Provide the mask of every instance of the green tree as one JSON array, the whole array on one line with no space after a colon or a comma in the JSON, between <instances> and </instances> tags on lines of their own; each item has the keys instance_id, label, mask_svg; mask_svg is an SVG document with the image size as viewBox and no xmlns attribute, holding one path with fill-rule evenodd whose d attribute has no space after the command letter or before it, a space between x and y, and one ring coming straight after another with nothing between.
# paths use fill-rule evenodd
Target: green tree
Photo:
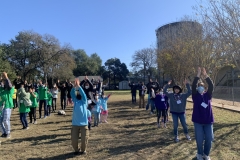
<instances>
[{"instance_id":1,"label":"green tree","mask_svg":"<svg viewBox=\"0 0 240 160\"><path fill-rule=\"evenodd\" d=\"M96 54L98 53L91 54L89 57L84 50L80 49L77 50L73 51L73 56L76 64L76 68L73 70L73 74L76 76L91 75L95 75L100 74L100 71L102 62L101 58Z\"/></svg>"},{"instance_id":2,"label":"green tree","mask_svg":"<svg viewBox=\"0 0 240 160\"><path fill-rule=\"evenodd\" d=\"M13 81L16 77L16 74L13 67L11 66L9 62L3 59L3 54L2 47L4 47L0 45L0 65L1 63L0 68L0 74L3 72L7 72L9 79Z\"/></svg>"},{"instance_id":3,"label":"green tree","mask_svg":"<svg viewBox=\"0 0 240 160\"><path fill-rule=\"evenodd\" d=\"M119 82L123 80L126 80L127 76L129 72L125 63L121 63L120 59L116 58L110 58L112 59L108 59L105 63L106 70L108 71L109 75L109 82L113 77L114 82L114 86L116 86L116 82L118 81Z\"/></svg>"}]
</instances>

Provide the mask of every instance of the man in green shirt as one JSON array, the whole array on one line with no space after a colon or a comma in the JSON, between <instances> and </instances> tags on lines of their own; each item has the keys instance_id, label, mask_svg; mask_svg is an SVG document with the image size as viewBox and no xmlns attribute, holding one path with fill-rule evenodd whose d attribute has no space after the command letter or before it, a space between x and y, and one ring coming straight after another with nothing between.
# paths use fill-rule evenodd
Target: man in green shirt
<instances>
[{"instance_id":1,"label":"man in green shirt","mask_svg":"<svg viewBox=\"0 0 240 160\"><path fill-rule=\"evenodd\" d=\"M11 109L12 109L14 105L13 106L13 101L12 97L14 92L14 88L12 86L11 82L8 77L6 72L3 72L2 75L3 81L2 79L2 84L0 88L0 94L2 102L3 109L1 114L0 121L0 125L2 133L1 137L6 138L10 138L10 125Z\"/></svg>"}]
</instances>

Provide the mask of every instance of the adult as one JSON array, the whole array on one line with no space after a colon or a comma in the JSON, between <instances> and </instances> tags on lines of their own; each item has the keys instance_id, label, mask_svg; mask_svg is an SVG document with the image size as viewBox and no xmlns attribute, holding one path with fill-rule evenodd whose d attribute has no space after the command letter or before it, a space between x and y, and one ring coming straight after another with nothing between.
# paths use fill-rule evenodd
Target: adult
<instances>
[{"instance_id":1,"label":"adult","mask_svg":"<svg viewBox=\"0 0 240 160\"><path fill-rule=\"evenodd\" d=\"M194 80L192 84L192 91L193 109L192 120L194 124L195 137L197 146L197 154L196 156L198 160L210 160L209 154L212 146L212 142L214 137L213 130L213 125L214 121L211 103L213 88L213 83L209 76L208 76L206 71L205 68L200 68L199 66L197 76ZM204 78L208 85L208 89L206 90L204 83L200 81L201 71Z\"/></svg>"},{"instance_id":2,"label":"adult","mask_svg":"<svg viewBox=\"0 0 240 160\"><path fill-rule=\"evenodd\" d=\"M103 87L102 83L100 79L100 76L97 83L97 90L100 96L101 94L102 96L102 87Z\"/></svg>"},{"instance_id":3,"label":"adult","mask_svg":"<svg viewBox=\"0 0 240 160\"><path fill-rule=\"evenodd\" d=\"M56 104L58 103L56 103L58 96L58 89L56 84L54 84L52 89L51 92L53 97L52 104L52 111L55 112L56 110Z\"/></svg>"},{"instance_id":4,"label":"adult","mask_svg":"<svg viewBox=\"0 0 240 160\"><path fill-rule=\"evenodd\" d=\"M13 99L12 97L14 92L14 88L12 86L11 82L8 77L6 72L3 72L2 75L2 84L0 88L0 95L2 99L2 108L3 108L0 119L0 125L2 134L1 137L6 138L10 138L10 120L12 109L14 105L13 104Z\"/></svg>"},{"instance_id":5,"label":"adult","mask_svg":"<svg viewBox=\"0 0 240 160\"><path fill-rule=\"evenodd\" d=\"M13 81L13 83L15 86L15 87L17 90L20 89L22 83L23 84L24 83L20 76L16 76L18 77Z\"/></svg>"},{"instance_id":6,"label":"adult","mask_svg":"<svg viewBox=\"0 0 240 160\"><path fill-rule=\"evenodd\" d=\"M24 83L20 76L16 76L18 77L13 81L13 83L15 87L15 89L18 89L16 90L20 89L22 83L23 84ZM16 103L16 107L18 107L18 103ZM17 102L17 98L16 96L16 100Z\"/></svg>"},{"instance_id":7,"label":"adult","mask_svg":"<svg viewBox=\"0 0 240 160\"><path fill-rule=\"evenodd\" d=\"M149 79L149 84L148 82L147 86L148 102L146 106L146 110L150 109L149 108L149 105L151 105L151 110L150 114L154 114L153 113L155 109L155 104L153 99L154 99L152 95L152 92L151 92L153 88L155 95L156 93L156 91L160 89L160 86L158 82L157 83L157 79L155 82L151 79Z\"/></svg>"},{"instance_id":8,"label":"adult","mask_svg":"<svg viewBox=\"0 0 240 160\"><path fill-rule=\"evenodd\" d=\"M191 89L188 81L186 79L185 82L184 82L187 88L187 92L186 93L182 93L182 89L181 86L177 85L173 86L173 93L168 93L167 90L171 84L172 82L172 80L170 80L166 86L164 88L164 94L169 98L170 106L170 113L172 113L173 124L174 130L175 142L179 142L178 131L178 121L180 118L180 121L184 130L185 135L188 140L192 140L191 139L188 133L188 128L186 123L186 119L185 115L187 98L192 94L192 90Z\"/></svg>"},{"instance_id":9,"label":"adult","mask_svg":"<svg viewBox=\"0 0 240 160\"><path fill-rule=\"evenodd\" d=\"M145 104L145 93L147 89L147 88L144 84L144 82L140 82L139 87L138 85L139 93L139 108L144 108Z\"/></svg>"},{"instance_id":10,"label":"adult","mask_svg":"<svg viewBox=\"0 0 240 160\"><path fill-rule=\"evenodd\" d=\"M19 98L19 104L20 102L19 110L20 116L20 120L23 126L23 128L21 129L26 130L30 128L28 126L27 115L30 111L30 106L33 104L28 102L31 102L30 97L30 93L27 91L26 93L25 86L26 85L22 84L20 89L18 90L17 94Z\"/></svg>"},{"instance_id":11,"label":"adult","mask_svg":"<svg viewBox=\"0 0 240 160\"><path fill-rule=\"evenodd\" d=\"M74 103L73 109L72 124L71 136L72 146L75 152L73 153L76 155L80 153L81 154L86 154L86 150L88 141L89 133L88 127L88 123L87 108L88 104L86 95L79 83L79 79L75 79L75 84L71 91L71 96ZM81 135L81 148L80 151L78 147L79 133L80 133Z\"/></svg>"},{"instance_id":12,"label":"adult","mask_svg":"<svg viewBox=\"0 0 240 160\"><path fill-rule=\"evenodd\" d=\"M65 110L66 108L66 103L67 93L68 89L66 85L68 83L66 82L62 84L61 85L59 79L57 82L57 86L60 90L60 98L62 110Z\"/></svg>"},{"instance_id":13,"label":"adult","mask_svg":"<svg viewBox=\"0 0 240 160\"><path fill-rule=\"evenodd\" d=\"M69 82L67 88L67 106L70 105L72 105L72 101L71 94L70 95L71 90L73 87L72 82Z\"/></svg>"},{"instance_id":14,"label":"adult","mask_svg":"<svg viewBox=\"0 0 240 160\"><path fill-rule=\"evenodd\" d=\"M136 97L137 87L138 87L133 81L131 84L129 80L129 86L131 89L132 103L132 104L136 103Z\"/></svg>"},{"instance_id":15,"label":"adult","mask_svg":"<svg viewBox=\"0 0 240 160\"><path fill-rule=\"evenodd\" d=\"M47 93L48 89L45 84L43 84L42 80L39 80L39 85L38 89L39 95L39 119L43 118L42 117L42 105L44 105L44 120L47 116L47 98L48 100Z\"/></svg>"},{"instance_id":16,"label":"adult","mask_svg":"<svg viewBox=\"0 0 240 160\"><path fill-rule=\"evenodd\" d=\"M89 103L93 103L91 102L94 101L94 98L92 94L93 89L93 85L90 81L86 75L85 78L85 79L81 81L80 85L84 91L84 92L86 95L89 102Z\"/></svg>"}]
</instances>

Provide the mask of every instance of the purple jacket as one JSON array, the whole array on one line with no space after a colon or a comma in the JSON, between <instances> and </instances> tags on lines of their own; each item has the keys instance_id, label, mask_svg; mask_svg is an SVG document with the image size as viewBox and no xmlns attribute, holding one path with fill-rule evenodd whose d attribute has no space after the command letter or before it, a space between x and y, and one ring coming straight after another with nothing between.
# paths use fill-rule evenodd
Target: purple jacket
<instances>
[{"instance_id":1,"label":"purple jacket","mask_svg":"<svg viewBox=\"0 0 240 160\"><path fill-rule=\"evenodd\" d=\"M211 101L212 97L213 85L212 80L208 77L206 80L208 84L208 91L206 92L202 95L196 90L197 86L197 81L200 79L197 77L196 76L193 82L192 89L193 111L192 116L192 121L196 123L203 124L210 124L214 122L213 114L212 110ZM201 105L203 102L208 105L207 106L206 108Z\"/></svg>"},{"instance_id":2,"label":"purple jacket","mask_svg":"<svg viewBox=\"0 0 240 160\"><path fill-rule=\"evenodd\" d=\"M157 94L154 100L155 101L155 105L157 109L167 109L169 105L168 102L168 98L164 93L163 95Z\"/></svg>"}]
</instances>

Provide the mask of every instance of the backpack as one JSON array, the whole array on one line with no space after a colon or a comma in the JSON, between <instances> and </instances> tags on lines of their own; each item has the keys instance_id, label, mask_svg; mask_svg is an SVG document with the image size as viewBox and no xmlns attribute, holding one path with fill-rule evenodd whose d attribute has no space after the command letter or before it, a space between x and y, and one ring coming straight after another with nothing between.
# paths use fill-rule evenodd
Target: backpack
<instances>
[{"instance_id":1,"label":"backpack","mask_svg":"<svg viewBox=\"0 0 240 160\"><path fill-rule=\"evenodd\" d=\"M25 101L24 99L24 105L27 106L32 106L32 101L30 99L26 99Z\"/></svg>"}]
</instances>

